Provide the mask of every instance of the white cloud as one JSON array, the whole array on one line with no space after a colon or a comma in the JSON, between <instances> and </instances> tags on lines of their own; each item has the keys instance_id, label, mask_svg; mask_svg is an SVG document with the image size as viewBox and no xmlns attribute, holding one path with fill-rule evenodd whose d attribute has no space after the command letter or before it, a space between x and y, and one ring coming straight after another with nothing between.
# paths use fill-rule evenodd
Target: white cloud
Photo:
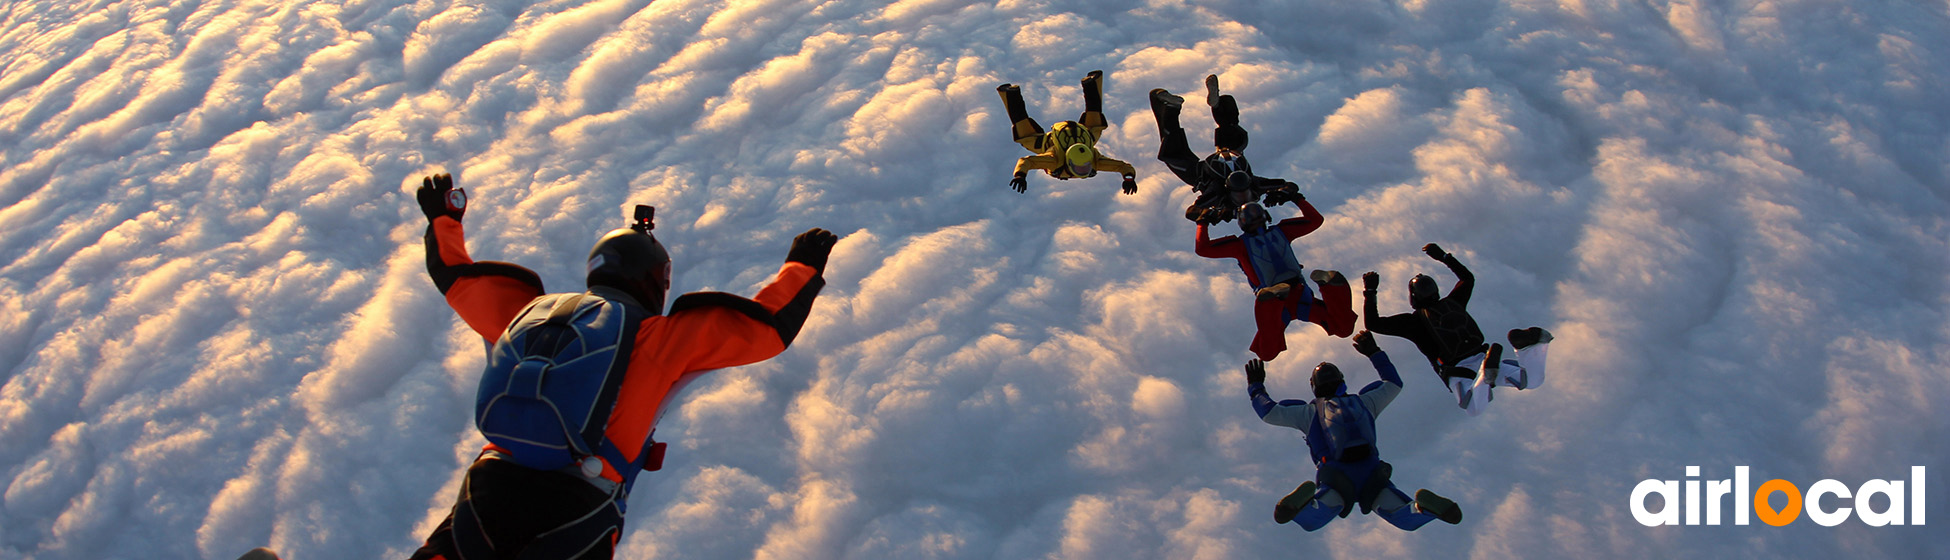
<instances>
[{"instance_id":1,"label":"white cloud","mask_svg":"<svg viewBox=\"0 0 1950 560\"><path fill-rule=\"evenodd\" d=\"M1946 7L1810 2L1625 4L1599 1L1064 3L710 1L458 2L383 0L363 3L22 4L0 22L0 341L0 557L85 558L125 555L225 558L268 543L294 558L405 556L445 513L480 442L467 417L483 348L424 279L414 187L423 173L454 172L475 202L466 219L473 256L530 265L555 291L579 288L581 255L636 202L658 205L658 234L677 256L676 290L750 291L775 273L793 235L815 225L843 233L811 321L790 352L764 364L706 374L659 427L671 458L636 487L623 557L1282 557L1295 550L1338 556L1921 556L1945 545L1928 527L1641 528L1623 503L1639 478L1679 478L1686 464L1794 481L1892 479L1944 458L1943 373L1950 357L1945 180L1950 174ZM1309 266L1384 274L1380 308L1405 311L1404 281L1419 271L1449 277L1415 249L1432 240L1459 254L1480 279L1471 307L1487 333L1543 324L1557 335L1546 389L1502 392L1489 415L1464 420L1406 342L1383 338L1408 387L1380 421L1383 451L1404 490L1427 487L1463 503L1467 522L1404 534L1374 517L1351 517L1311 535L1266 520L1271 504L1308 475L1300 434L1257 421L1242 390L1252 299L1234 264L1191 254L1190 191L1153 160L1158 141L1143 93L1160 86L1185 95L1194 150L1209 140L1200 78L1211 72L1239 99L1259 171L1297 181L1328 221L1294 246ZM1108 71L1106 152L1139 165L1140 195L1116 195L1116 179L1031 179L1025 195L1005 187L1015 157L994 85L1022 83L1032 114L1047 126L1082 109L1075 80L1092 68ZM1314 362L1336 361L1358 385L1374 375L1345 342L1296 323L1268 376L1275 396L1298 398Z\"/></svg>"}]
</instances>

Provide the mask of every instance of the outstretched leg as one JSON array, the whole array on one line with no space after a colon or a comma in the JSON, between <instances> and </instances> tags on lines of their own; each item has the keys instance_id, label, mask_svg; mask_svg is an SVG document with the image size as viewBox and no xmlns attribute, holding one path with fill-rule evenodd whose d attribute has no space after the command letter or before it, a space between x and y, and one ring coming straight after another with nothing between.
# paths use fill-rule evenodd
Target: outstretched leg
<instances>
[{"instance_id":1,"label":"outstretched leg","mask_svg":"<svg viewBox=\"0 0 1950 560\"><path fill-rule=\"evenodd\" d=\"M1318 324L1330 335L1344 338L1352 335L1359 316L1352 310L1351 297L1351 290L1344 276L1337 271L1327 270L1316 270L1309 275L1320 288L1321 297L1313 301L1311 310L1307 315L1309 321Z\"/></svg>"},{"instance_id":2,"label":"outstretched leg","mask_svg":"<svg viewBox=\"0 0 1950 560\"><path fill-rule=\"evenodd\" d=\"M1102 114L1102 101L1101 94L1102 70L1092 70L1081 82L1085 99L1085 108L1077 121L1085 126L1089 131L1093 139L1099 137L1108 126L1107 118Z\"/></svg>"},{"instance_id":3,"label":"outstretched leg","mask_svg":"<svg viewBox=\"0 0 1950 560\"><path fill-rule=\"evenodd\" d=\"M1315 491L1312 499L1293 516L1293 521L1305 530L1311 532L1320 529L1339 516L1345 502L1338 492L1322 487ZM1303 490L1309 485L1302 485Z\"/></svg>"},{"instance_id":4,"label":"outstretched leg","mask_svg":"<svg viewBox=\"0 0 1950 560\"><path fill-rule=\"evenodd\" d=\"M1482 412L1492 397L1491 385L1483 380L1480 370L1484 367L1485 355L1480 353L1464 359L1455 366L1448 369L1449 374L1443 376L1443 381L1455 398L1459 407L1464 409L1468 416L1477 416Z\"/></svg>"},{"instance_id":5,"label":"outstretched leg","mask_svg":"<svg viewBox=\"0 0 1950 560\"><path fill-rule=\"evenodd\" d=\"M1200 158L1189 148L1186 132L1178 122L1183 98L1161 88L1150 91L1150 105L1159 130L1161 144L1156 158L1166 165L1176 176L1189 185L1198 188ZM1195 219L1199 205L1195 203L1188 211L1187 219Z\"/></svg>"},{"instance_id":6,"label":"outstretched leg","mask_svg":"<svg viewBox=\"0 0 1950 560\"><path fill-rule=\"evenodd\" d=\"M1006 83L998 86L997 90L1003 101L1012 125L1012 136L1014 141L1033 153L1043 153L1044 129L1027 115L1026 108L1018 86Z\"/></svg>"},{"instance_id":7,"label":"outstretched leg","mask_svg":"<svg viewBox=\"0 0 1950 560\"><path fill-rule=\"evenodd\" d=\"M1418 490L1415 501L1409 501L1408 496L1396 488L1391 484L1377 502L1377 513L1386 521L1403 530L1412 531L1417 529L1431 521L1439 519L1452 524L1461 523L1461 510L1454 502L1426 490Z\"/></svg>"},{"instance_id":8,"label":"outstretched leg","mask_svg":"<svg viewBox=\"0 0 1950 560\"><path fill-rule=\"evenodd\" d=\"M1239 111L1235 98L1230 95L1222 95L1218 93L1218 81L1216 75L1210 75L1206 78L1207 94L1207 101L1211 108L1214 119L1217 126L1214 133L1215 148L1231 150L1235 153L1242 153L1246 147L1248 138L1247 132L1239 124Z\"/></svg>"},{"instance_id":9,"label":"outstretched leg","mask_svg":"<svg viewBox=\"0 0 1950 560\"><path fill-rule=\"evenodd\" d=\"M1539 388L1543 383L1548 347L1553 337L1548 331L1537 326L1526 329L1517 329L1510 331L1508 337L1515 354L1515 359L1505 359L1500 369L1505 383L1521 390Z\"/></svg>"},{"instance_id":10,"label":"outstretched leg","mask_svg":"<svg viewBox=\"0 0 1950 560\"><path fill-rule=\"evenodd\" d=\"M1298 299L1291 295L1287 298L1268 298L1256 300L1254 307L1254 317L1257 331L1249 348L1261 361L1271 361L1287 348L1284 338L1285 326L1292 316L1289 299Z\"/></svg>"}]
</instances>

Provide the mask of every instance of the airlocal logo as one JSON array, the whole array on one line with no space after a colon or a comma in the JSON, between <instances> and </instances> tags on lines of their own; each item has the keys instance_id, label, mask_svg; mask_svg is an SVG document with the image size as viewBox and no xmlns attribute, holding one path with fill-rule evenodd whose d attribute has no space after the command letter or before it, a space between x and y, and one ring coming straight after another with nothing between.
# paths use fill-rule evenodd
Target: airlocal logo
<instances>
[{"instance_id":1,"label":"airlocal logo","mask_svg":"<svg viewBox=\"0 0 1950 560\"><path fill-rule=\"evenodd\" d=\"M1822 526L1836 526L1847 520L1852 512L1868 526L1925 525L1925 466L1911 466L1907 492L1908 504L1905 508L1905 481L1869 480L1853 490L1840 481L1826 478L1809 485L1804 499L1803 492L1791 482L1780 479L1768 480L1755 489L1749 485L1748 466L1736 466L1733 480L1705 480L1706 525L1721 525L1724 497L1732 493L1733 521L1734 525L1749 525L1749 505L1755 516L1768 525L1785 526L1797 520L1805 508L1809 519ZM1680 525L1682 506L1685 525L1701 525L1701 480L1684 480L1684 501L1680 499L1681 481L1646 479L1637 484L1631 495L1631 510L1635 519L1644 526ZM1829 495L1842 499L1854 498L1854 507L1823 509L1822 498ZM1647 511L1646 498L1654 493L1660 495L1664 502L1663 510L1656 512ZM1888 505L1881 512L1872 508L1871 496L1884 495ZM1785 506L1774 508L1771 498L1777 494L1785 496ZM1700 477L1699 466L1686 466L1686 477Z\"/></svg>"}]
</instances>

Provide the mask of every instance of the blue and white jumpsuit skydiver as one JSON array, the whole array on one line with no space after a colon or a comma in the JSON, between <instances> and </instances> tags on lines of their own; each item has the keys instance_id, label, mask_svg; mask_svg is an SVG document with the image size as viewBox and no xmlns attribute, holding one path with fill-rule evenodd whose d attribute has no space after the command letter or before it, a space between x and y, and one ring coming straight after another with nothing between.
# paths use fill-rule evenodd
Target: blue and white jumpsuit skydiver
<instances>
[{"instance_id":1,"label":"blue and white jumpsuit skydiver","mask_svg":"<svg viewBox=\"0 0 1950 560\"><path fill-rule=\"evenodd\" d=\"M1346 394L1345 382L1336 382L1333 396L1304 401L1296 400L1273 401L1262 383L1253 383L1250 363L1248 394L1257 413L1266 423L1304 431L1310 454L1317 468L1316 476L1280 502L1274 517L1279 524L1291 519L1308 531L1316 531L1338 517L1346 517L1358 503L1363 513L1373 512L1400 529L1413 531L1432 520L1441 519L1452 524L1460 522L1461 511L1453 502L1426 490L1419 490L1413 500L1391 482L1392 467L1380 459L1374 445L1376 416L1394 400L1402 389L1402 380L1386 354L1375 348L1368 358L1382 380L1371 383L1355 395ZM1371 346L1372 335L1363 331L1356 340L1365 337Z\"/></svg>"}]
</instances>

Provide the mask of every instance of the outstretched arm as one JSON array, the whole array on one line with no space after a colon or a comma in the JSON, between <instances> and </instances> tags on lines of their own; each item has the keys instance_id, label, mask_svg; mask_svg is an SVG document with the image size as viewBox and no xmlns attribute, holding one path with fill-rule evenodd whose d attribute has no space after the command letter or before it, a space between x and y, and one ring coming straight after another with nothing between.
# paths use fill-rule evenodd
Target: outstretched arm
<instances>
[{"instance_id":1,"label":"outstretched arm","mask_svg":"<svg viewBox=\"0 0 1950 560\"><path fill-rule=\"evenodd\" d=\"M1101 171L1109 171L1116 172L1125 178L1133 180L1136 176L1134 166L1127 162L1104 156L1100 153L1093 163L1093 167Z\"/></svg>"},{"instance_id":2,"label":"outstretched arm","mask_svg":"<svg viewBox=\"0 0 1950 560\"><path fill-rule=\"evenodd\" d=\"M1399 314L1385 317L1378 314L1377 293L1379 281L1378 273L1370 271L1363 275L1364 290L1363 319L1365 328L1377 334L1396 336L1406 336L1416 324L1410 314Z\"/></svg>"},{"instance_id":3,"label":"outstretched arm","mask_svg":"<svg viewBox=\"0 0 1950 560\"><path fill-rule=\"evenodd\" d=\"M1061 160L1053 155L1037 154L1020 158L1014 169L1014 175L1024 175L1033 170L1048 170L1057 168L1062 164Z\"/></svg>"},{"instance_id":4,"label":"outstretched arm","mask_svg":"<svg viewBox=\"0 0 1950 560\"><path fill-rule=\"evenodd\" d=\"M815 228L797 237L785 263L773 280L750 299L719 292L688 293L672 303L667 332L676 337L694 337L698 340L661 340L659 346L678 348L664 356L684 362L683 370L690 371L738 366L768 359L780 353L793 342L808 318L812 304L823 285L823 267L838 236L821 229Z\"/></svg>"},{"instance_id":5,"label":"outstretched arm","mask_svg":"<svg viewBox=\"0 0 1950 560\"><path fill-rule=\"evenodd\" d=\"M1281 221L1278 225L1283 234L1289 241L1308 234L1318 229L1322 224L1324 220L1314 206L1303 197L1293 201L1299 209L1302 215Z\"/></svg>"},{"instance_id":6,"label":"outstretched arm","mask_svg":"<svg viewBox=\"0 0 1950 560\"><path fill-rule=\"evenodd\" d=\"M473 261L466 250L462 222L466 204L465 192L453 186L451 176L442 174L425 178L415 195L430 223L424 238L428 273L449 304L466 323L490 343L496 341L509 324L530 301L545 293L538 275L527 269L510 263Z\"/></svg>"},{"instance_id":7,"label":"outstretched arm","mask_svg":"<svg viewBox=\"0 0 1950 560\"><path fill-rule=\"evenodd\" d=\"M1227 236L1216 239L1209 238L1209 225L1204 223L1198 223L1196 227L1197 235L1195 247L1195 254L1208 258L1236 258L1243 249L1238 246L1238 238L1234 236Z\"/></svg>"},{"instance_id":8,"label":"outstretched arm","mask_svg":"<svg viewBox=\"0 0 1950 560\"><path fill-rule=\"evenodd\" d=\"M1380 349L1371 332L1364 331L1354 336L1354 346L1358 352L1369 358L1371 364L1378 373L1380 380L1369 385L1360 391L1359 395L1371 413L1378 416L1400 393L1403 385L1398 373L1385 353Z\"/></svg>"},{"instance_id":9,"label":"outstretched arm","mask_svg":"<svg viewBox=\"0 0 1950 560\"><path fill-rule=\"evenodd\" d=\"M1256 359L1249 362L1246 366L1248 386L1248 395L1258 416L1265 422L1269 424L1306 430L1313 417L1314 406L1310 401L1290 400L1274 401L1268 394L1264 386L1264 363Z\"/></svg>"},{"instance_id":10,"label":"outstretched arm","mask_svg":"<svg viewBox=\"0 0 1950 560\"><path fill-rule=\"evenodd\" d=\"M1453 254L1445 251L1434 243L1428 243L1423 249L1429 256L1445 264L1458 278L1458 282L1446 298L1459 304L1466 305L1473 292L1474 276Z\"/></svg>"}]
</instances>

